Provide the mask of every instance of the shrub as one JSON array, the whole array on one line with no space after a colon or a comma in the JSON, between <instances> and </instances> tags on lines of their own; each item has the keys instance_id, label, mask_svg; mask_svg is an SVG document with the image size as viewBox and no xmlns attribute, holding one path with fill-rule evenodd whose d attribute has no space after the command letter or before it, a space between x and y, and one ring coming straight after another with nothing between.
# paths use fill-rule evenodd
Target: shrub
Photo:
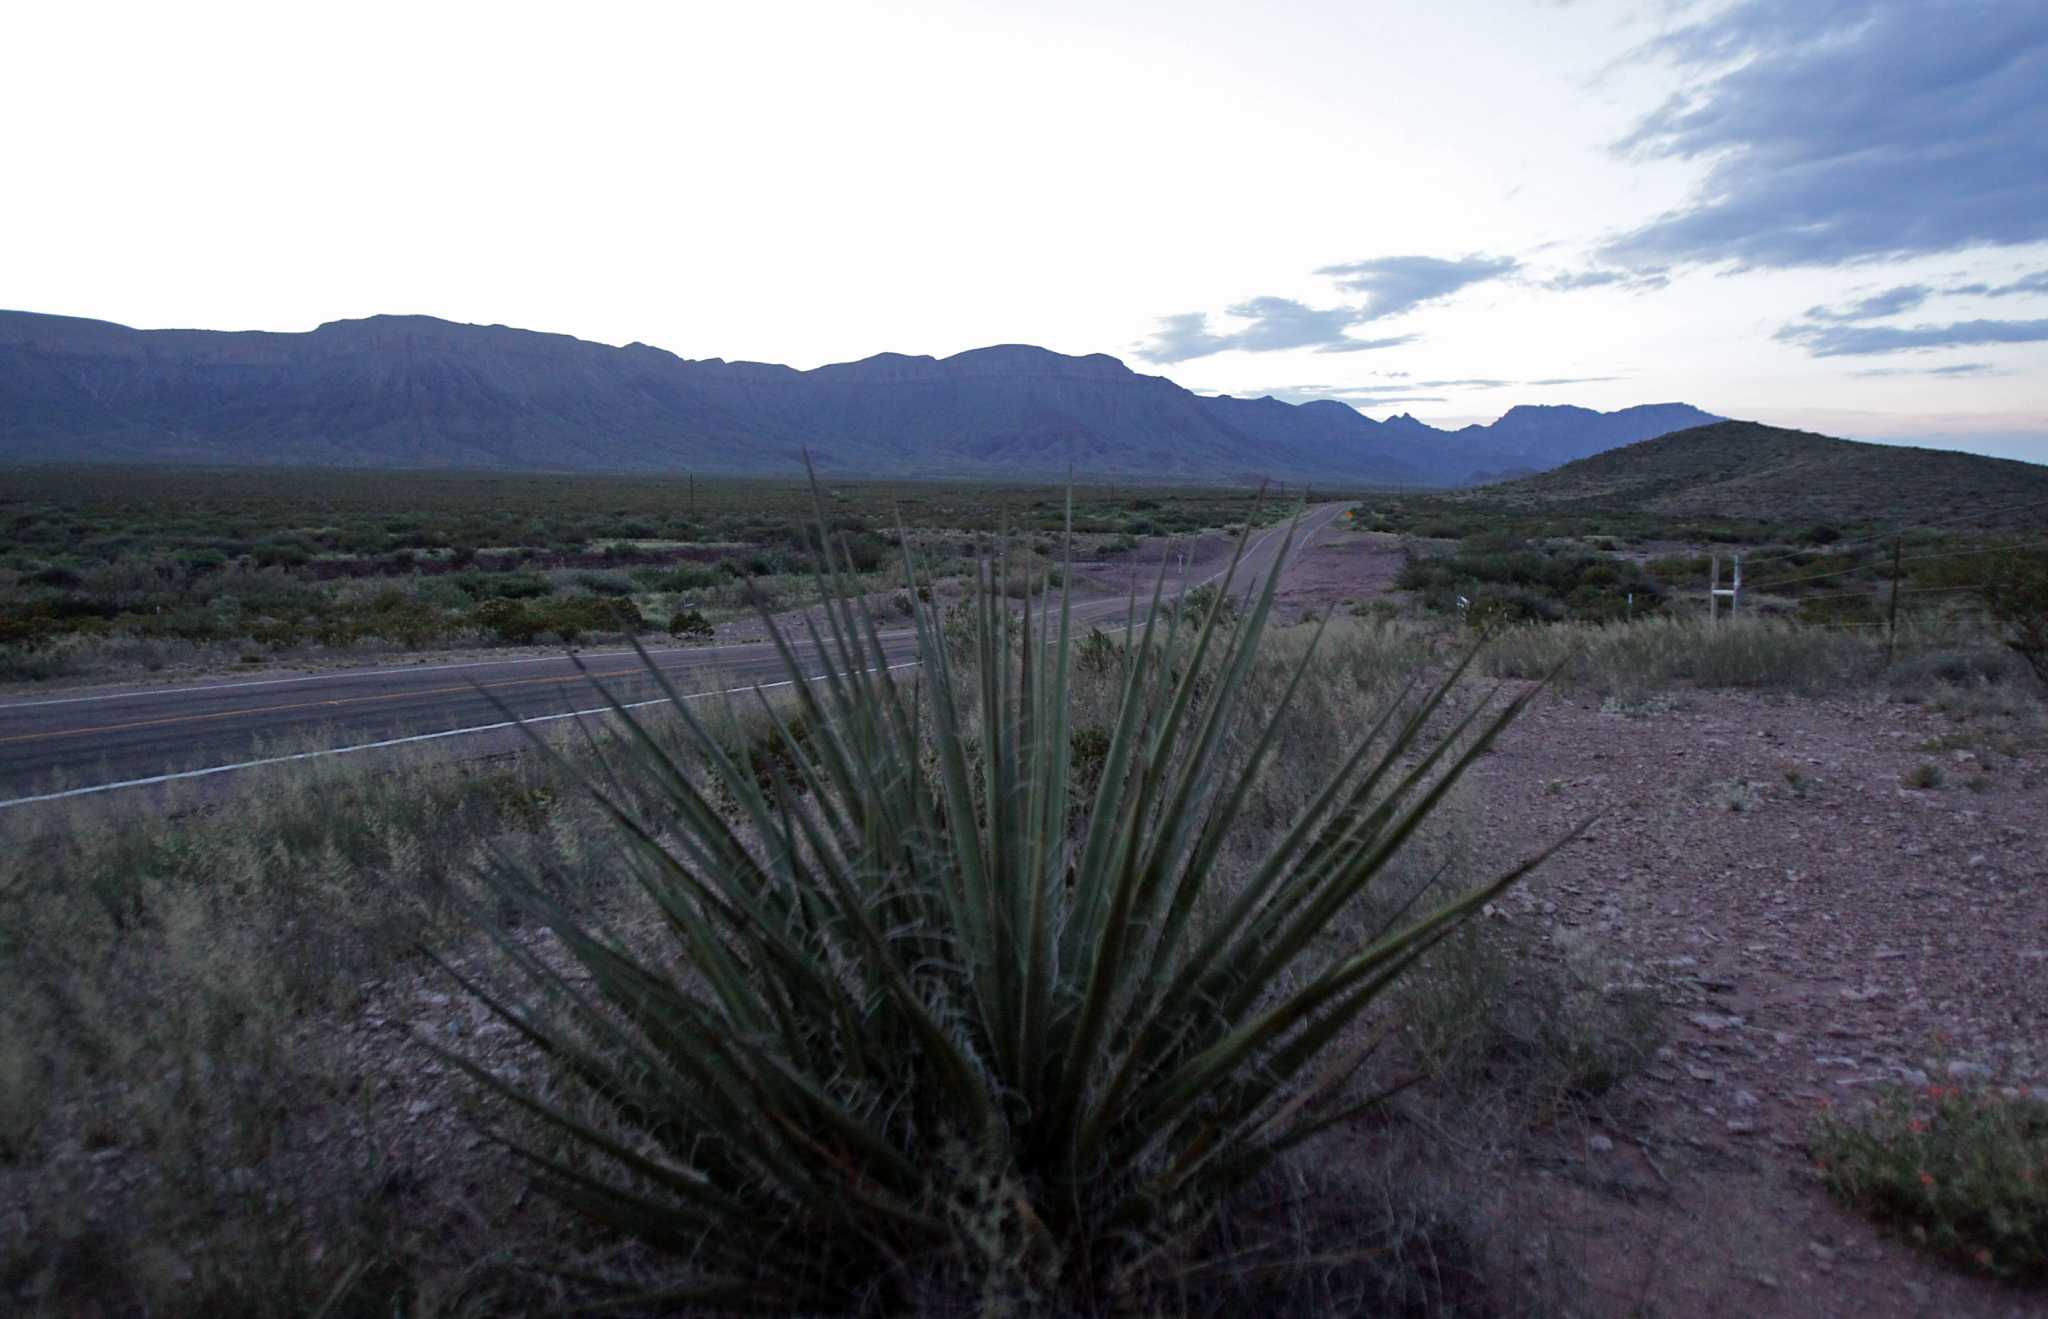
<instances>
[{"instance_id":1,"label":"shrub","mask_svg":"<svg viewBox=\"0 0 2048 1319\"><path fill-rule=\"evenodd\" d=\"M479 625L507 643L521 645L530 644L546 624L525 606L516 600L494 598L485 601L477 607L473 615Z\"/></svg>"},{"instance_id":2,"label":"shrub","mask_svg":"<svg viewBox=\"0 0 2048 1319\"><path fill-rule=\"evenodd\" d=\"M812 679L778 633L796 718L768 709L793 785L731 755L685 702L672 707L680 728L660 738L619 708L637 757L617 770L661 801L644 810L587 775L582 782L616 825L619 859L659 913L661 952L585 926L564 900L568 877L522 873L502 857L490 873L501 898L546 925L578 968L574 985L526 939L499 933L509 984L453 973L557 1063L567 1091L535 1091L451 1053L449 1059L539 1121L544 1139L515 1139L547 1192L602 1224L679 1259L690 1277L664 1300L801 1311L861 1303L893 1312L924 1284L978 1298L983 1311L1098 1305L1133 1286L1155 1247L1199 1229L1215 1207L1316 1132L1374 1106L1348 1089L1368 1050L1330 1047L1416 960L1541 857L1411 922L1402 904L1362 943L1321 937L1360 900L1456 781L1535 693L1475 707L1431 737L1464 664L1420 701L1395 700L1246 874L1225 877L1223 857L1314 650L1308 647L1272 717L1246 727L1244 694L1277 584L1271 577L1241 626L1148 624L1134 640L1099 762L1072 722L1064 610L1056 644L986 590L969 602L965 666L950 658L935 607L915 619L925 666L915 690L896 682L865 607L836 567L819 585L841 673ZM1097 785L1076 808L1076 751Z\"/></svg>"},{"instance_id":3,"label":"shrub","mask_svg":"<svg viewBox=\"0 0 2048 1319\"><path fill-rule=\"evenodd\" d=\"M629 596L633 589L632 583L624 577L617 574L597 572L582 572L575 575L575 583L594 595L617 598Z\"/></svg>"},{"instance_id":4,"label":"shrub","mask_svg":"<svg viewBox=\"0 0 2048 1319\"><path fill-rule=\"evenodd\" d=\"M2048 683L2048 556L2012 556L1995 566L1983 591L1988 614L2002 628L2004 642L2025 660L2043 683Z\"/></svg>"},{"instance_id":5,"label":"shrub","mask_svg":"<svg viewBox=\"0 0 2048 1319\"><path fill-rule=\"evenodd\" d=\"M1979 1271L2014 1280L2048 1281L2048 1102L1985 1090L1969 1093L1957 1087L1933 1086L1923 1094L1895 1088L1881 1096L1867 1112L1853 1117L1830 1117L1821 1123L1815 1154L1826 1186L1845 1201L1902 1230L1910 1240Z\"/></svg>"},{"instance_id":6,"label":"shrub","mask_svg":"<svg viewBox=\"0 0 2048 1319\"><path fill-rule=\"evenodd\" d=\"M1932 762L1923 762L1905 775L1901 781L1908 788L1932 790L1944 787L1947 776L1941 766Z\"/></svg>"},{"instance_id":7,"label":"shrub","mask_svg":"<svg viewBox=\"0 0 2048 1319\"><path fill-rule=\"evenodd\" d=\"M672 637L694 641L711 639L715 634L715 628L698 609L690 609L672 614L667 630Z\"/></svg>"}]
</instances>

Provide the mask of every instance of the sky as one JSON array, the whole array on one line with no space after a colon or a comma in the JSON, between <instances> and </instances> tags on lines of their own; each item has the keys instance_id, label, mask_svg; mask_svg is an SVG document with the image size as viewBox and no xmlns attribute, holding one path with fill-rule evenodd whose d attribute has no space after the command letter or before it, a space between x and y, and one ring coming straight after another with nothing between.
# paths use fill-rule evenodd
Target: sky
<instances>
[{"instance_id":1,"label":"sky","mask_svg":"<svg viewBox=\"0 0 2048 1319\"><path fill-rule=\"evenodd\" d=\"M1007 341L1113 356L1202 392L1340 399L1377 418L1405 411L1438 425L1490 420L1517 403L1692 403L1718 413L1857 438L1932 444L2048 462L2048 3L2029 1L1335 0L1329 3L942 3L119 5L9 5L0 19L0 306L157 327L293 330L376 313L417 313L806 367L888 351L942 355Z\"/></svg>"}]
</instances>

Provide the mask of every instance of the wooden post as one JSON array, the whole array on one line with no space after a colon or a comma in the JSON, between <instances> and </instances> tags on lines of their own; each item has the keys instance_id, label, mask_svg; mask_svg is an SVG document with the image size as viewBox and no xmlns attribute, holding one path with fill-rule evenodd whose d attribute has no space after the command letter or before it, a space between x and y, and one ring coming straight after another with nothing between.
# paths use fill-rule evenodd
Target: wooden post
<instances>
[{"instance_id":1,"label":"wooden post","mask_svg":"<svg viewBox=\"0 0 2048 1319\"><path fill-rule=\"evenodd\" d=\"M1739 600L1742 581L1742 556L1738 554L1733 557L1733 566L1730 599L1730 613L1731 621L1735 619L1739 608Z\"/></svg>"},{"instance_id":2,"label":"wooden post","mask_svg":"<svg viewBox=\"0 0 2048 1319\"><path fill-rule=\"evenodd\" d=\"M1885 662L1887 669L1891 665L1895 648L1902 546L1902 535L1895 538L1890 599L1888 617L1887 644Z\"/></svg>"},{"instance_id":3,"label":"wooden post","mask_svg":"<svg viewBox=\"0 0 2048 1319\"><path fill-rule=\"evenodd\" d=\"M1718 605L1720 594L1720 563L1718 554L1711 555L1709 601L1710 607L1710 624L1718 622Z\"/></svg>"}]
</instances>

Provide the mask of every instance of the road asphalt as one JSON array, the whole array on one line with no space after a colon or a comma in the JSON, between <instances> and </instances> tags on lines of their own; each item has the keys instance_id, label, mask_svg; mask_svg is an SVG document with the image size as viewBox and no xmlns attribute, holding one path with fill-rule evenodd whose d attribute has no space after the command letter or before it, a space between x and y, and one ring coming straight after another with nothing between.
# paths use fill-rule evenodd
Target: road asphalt
<instances>
[{"instance_id":1,"label":"road asphalt","mask_svg":"<svg viewBox=\"0 0 2048 1319\"><path fill-rule=\"evenodd\" d=\"M272 678L226 676L150 687L57 691L0 699L0 809L58 797L87 795L198 778L220 778L257 765L340 754L372 754L399 746L434 743L459 755L486 755L515 745L522 736L505 711L525 722L607 717L606 705L589 680L600 679L623 703L656 703L666 699L639 659L629 650L439 664L396 664ZM651 656L679 693L709 695L786 681L785 668L770 642L744 643L654 650ZM1285 525L1256 536L1236 581L1261 582L1284 541ZM1073 605L1074 624L1081 628L1121 622L1129 606L1126 599L1094 599ZM914 634L903 629L882 634L891 666L917 664ZM1346 507L1325 503L1304 514L1297 550ZM798 653L821 672L806 644Z\"/></svg>"}]
</instances>

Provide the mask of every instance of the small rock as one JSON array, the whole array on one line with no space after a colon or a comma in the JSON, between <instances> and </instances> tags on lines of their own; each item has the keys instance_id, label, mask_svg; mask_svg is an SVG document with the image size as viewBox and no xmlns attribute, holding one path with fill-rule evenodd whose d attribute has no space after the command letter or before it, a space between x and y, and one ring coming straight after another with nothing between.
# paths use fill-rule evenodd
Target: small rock
<instances>
[{"instance_id":1,"label":"small rock","mask_svg":"<svg viewBox=\"0 0 2048 1319\"><path fill-rule=\"evenodd\" d=\"M1992 1075L1992 1069L1984 1064L1961 1060L1955 1060L1948 1064L1946 1071L1948 1078L1958 1080L1988 1080Z\"/></svg>"},{"instance_id":2,"label":"small rock","mask_svg":"<svg viewBox=\"0 0 2048 1319\"><path fill-rule=\"evenodd\" d=\"M1613 1151L1614 1145L1612 1139L1602 1134L1593 1134L1587 1141L1588 1148L1595 1153L1607 1153Z\"/></svg>"},{"instance_id":3,"label":"small rock","mask_svg":"<svg viewBox=\"0 0 2048 1319\"><path fill-rule=\"evenodd\" d=\"M1716 1033L1742 1026L1744 1021L1743 1017L1702 1012L1693 1014L1690 1018L1693 1024L1705 1030Z\"/></svg>"},{"instance_id":4,"label":"small rock","mask_svg":"<svg viewBox=\"0 0 2048 1319\"><path fill-rule=\"evenodd\" d=\"M1757 1107L1760 1101L1753 1093L1743 1089L1737 1089L1734 1094L1732 1103L1739 1108L1750 1108Z\"/></svg>"}]
</instances>

